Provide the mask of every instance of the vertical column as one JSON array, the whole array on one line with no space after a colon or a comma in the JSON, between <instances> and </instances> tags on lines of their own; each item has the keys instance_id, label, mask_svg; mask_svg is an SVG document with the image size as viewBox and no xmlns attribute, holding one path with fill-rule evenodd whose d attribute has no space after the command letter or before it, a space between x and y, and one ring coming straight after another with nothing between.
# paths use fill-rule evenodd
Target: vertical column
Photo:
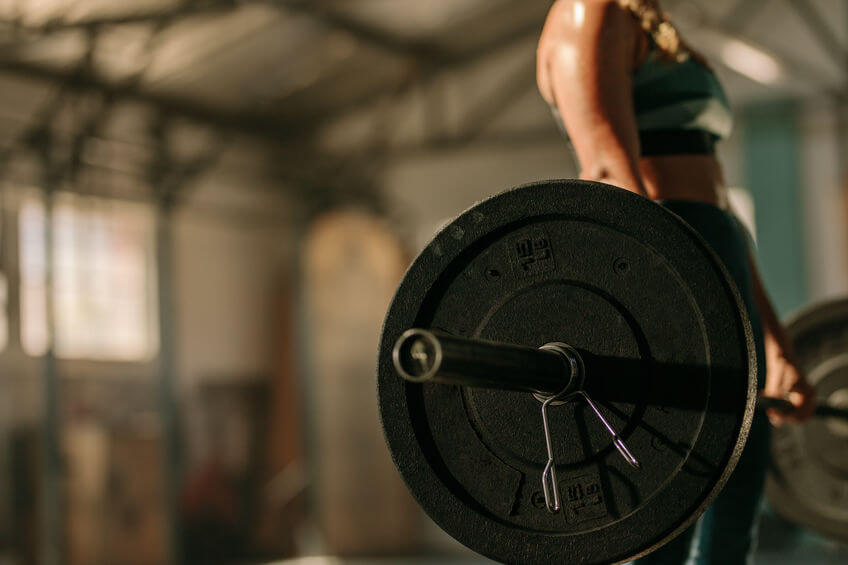
<instances>
[{"instance_id":1,"label":"vertical column","mask_svg":"<svg viewBox=\"0 0 848 565\"><path fill-rule=\"evenodd\" d=\"M832 236L843 244L843 251L848 245L848 108L848 86L837 96L833 111L836 132L836 139L835 148L838 179L838 186L837 190L841 198L841 204L839 208L846 222L841 233L833 233ZM838 258L838 263L844 267L843 276L848 277L848 251ZM846 83L848 84L848 61L846 61ZM848 15L848 8L845 8L846 15Z\"/></svg>"},{"instance_id":2,"label":"vertical column","mask_svg":"<svg viewBox=\"0 0 848 565\"><path fill-rule=\"evenodd\" d=\"M0 543L7 548L13 546L16 530L13 506L12 463L12 438L15 416L15 399L18 392L10 378L10 371L2 371L0 375ZM0 178L0 271L5 280L6 288L5 314L7 337L6 348L1 353L4 363L9 363L10 351L14 355L20 349L16 346L18 338L16 334L18 317L17 284L16 223L9 196L9 187Z\"/></svg>"},{"instance_id":3,"label":"vertical column","mask_svg":"<svg viewBox=\"0 0 848 565\"><path fill-rule=\"evenodd\" d=\"M6 279L7 289L7 329L8 333L7 352L17 356L22 352L21 333L20 274L20 261L19 252L20 246L18 216L20 205L20 195L12 192L8 184L3 184L0 188L2 195L1 203L2 209L2 227L0 237L0 266Z\"/></svg>"},{"instance_id":4,"label":"vertical column","mask_svg":"<svg viewBox=\"0 0 848 565\"><path fill-rule=\"evenodd\" d=\"M291 268L296 277L293 293L293 329L295 377L300 393L296 401L300 403L299 422L305 480L305 501L304 514L306 518L300 543L305 553L310 554L328 553L327 541L321 530L318 518L320 495L315 485L319 484L318 474L320 466L318 458L318 423L316 415L317 403L315 385L311 377L316 373L313 364L312 348L307 337L312 330L311 315L307 306L311 298L310 289L306 283L305 267L307 258L303 243L309 234L309 221L300 220L294 229L296 245L294 247Z\"/></svg>"},{"instance_id":5,"label":"vertical column","mask_svg":"<svg viewBox=\"0 0 848 565\"><path fill-rule=\"evenodd\" d=\"M803 252L804 247L800 190L800 158L796 106L791 103L759 104L744 111L745 182L754 199L757 216L759 265L767 288L780 315L785 315L803 305L807 300L808 287Z\"/></svg>"},{"instance_id":6,"label":"vertical column","mask_svg":"<svg viewBox=\"0 0 848 565\"><path fill-rule=\"evenodd\" d=\"M64 514L60 422L61 416L60 407L61 385L56 368L55 349L56 338L54 300L54 257L53 202L58 180L50 156L49 133L44 142L42 161L44 210L44 274L46 346L42 359L42 374L44 395L43 418L43 442L44 446L42 515L43 525L42 560L45 565L60 565L63 561L64 539L63 518Z\"/></svg>"},{"instance_id":7,"label":"vertical column","mask_svg":"<svg viewBox=\"0 0 848 565\"><path fill-rule=\"evenodd\" d=\"M841 90L836 93L833 110L836 126L836 162L838 170L839 194L841 195L843 204L840 208L846 223L843 228L848 224L848 51L843 50L843 77ZM844 3L841 5L843 26L848 26L848 4ZM843 229L841 237L835 235L848 247L848 230ZM848 264L848 254L843 254L840 263L844 265ZM847 266L843 275L848 276L848 268Z\"/></svg>"},{"instance_id":8,"label":"vertical column","mask_svg":"<svg viewBox=\"0 0 848 565\"><path fill-rule=\"evenodd\" d=\"M156 251L159 327L160 335L158 397L163 428L163 468L165 488L165 501L169 562L173 565L183 563L182 546L182 533L180 524L178 503L181 483L180 431L176 393L176 321L173 296L173 232L172 228L174 204L173 195L161 184L156 189L159 195L156 217Z\"/></svg>"},{"instance_id":9,"label":"vertical column","mask_svg":"<svg viewBox=\"0 0 848 565\"><path fill-rule=\"evenodd\" d=\"M848 191L848 50L843 50L844 55L843 62L843 85L841 91L837 92L835 109L837 125L837 161L839 166L840 176L844 191ZM842 9L844 29L848 29L848 4L843 4Z\"/></svg>"}]
</instances>

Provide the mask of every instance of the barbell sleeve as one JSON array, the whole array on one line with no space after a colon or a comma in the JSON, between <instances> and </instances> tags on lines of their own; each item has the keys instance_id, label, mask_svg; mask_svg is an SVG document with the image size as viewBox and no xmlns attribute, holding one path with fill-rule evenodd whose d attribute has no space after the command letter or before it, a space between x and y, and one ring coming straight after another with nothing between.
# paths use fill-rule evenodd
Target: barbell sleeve
<instances>
[{"instance_id":1,"label":"barbell sleeve","mask_svg":"<svg viewBox=\"0 0 848 565\"><path fill-rule=\"evenodd\" d=\"M418 383L429 382L465 386L540 393L544 395L559 394L579 379L580 363L565 350L552 345L539 348L500 343L456 336L432 330L414 328L404 332L393 347L393 361L396 370L405 380Z\"/></svg>"}]
</instances>

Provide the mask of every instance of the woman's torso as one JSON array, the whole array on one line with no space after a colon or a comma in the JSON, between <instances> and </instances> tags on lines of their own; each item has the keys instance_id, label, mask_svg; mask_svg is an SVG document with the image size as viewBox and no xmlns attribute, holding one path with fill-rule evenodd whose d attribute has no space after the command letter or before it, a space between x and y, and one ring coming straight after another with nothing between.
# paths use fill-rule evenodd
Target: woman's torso
<instances>
[{"instance_id":1,"label":"woman's torso","mask_svg":"<svg viewBox=\"0 0 848 565\"><path fill-rule=\"evenodd\" d=\"M708 203L724 207L726 203L726 192L722 170L714 153L710 151L699 151L695 153L679 153L672 151L641 155L638 164L639 171L644 188L650 198L657 200L688 200ZM686 97L687 81L693 78L702 94L710 89L705 89L704 81L713 83L713 91L718 90L719 98L723 98L723 93L712 72L698 62L691 60L682 65L678 61L657 61L657 49L652 36L642 30L635 18L631 23L637 30L638 44L632 65L633 73L634 110L637 114L637 127L641 130L661 126L656 121L655 100L676 96L665 87L677 91L682 99ZM567 37L562 36L569 32L559 25L547 26L541 41L548 48L556 49L560 45L572 45ZM551 105L564 131L564 125L555 107L553 93L550 89L551 81L544 78L539 84L546 84L549 88L542 88L542 95ZM669 116L661 114L666 108L660 108L660 122ZM717 128L729 131L729 122ZM699 128L698 124L686 124L687 128ZM675 123L672 118L671 124L665 127L676 129ZM547 72L547 68L542 67L540 72ZM729 121L729 115L723 119Z\"/></svg>"},{"instance_id":2,"label":"woman's torso","mask_svg":"<svg viewBox=\"0 0 848 565\"><path fill-rule=\"evenodd\" d=\"M639 168L648 196L655 200L687 200L703 202L723 207L727 205L725 185L720 165L715 155L665 155L642 157L639 162Z\"/></svg>"},{"instance_id":3,"label":"woman's torso","mask_svg":"<svg viewBox=\"0 0 848 565\"><path fill-rule=\"evenodd\" d=\"M726 188L721 167L714 153L710 154L674 154L641 156L639 162L639 170L649 197L655 200L687 200L703 202L726 207ZM642 33L635 73L639 73L645 66L653 64L653 45L649 35ZM700 63L690 61L690 65L695 66ZM668 65L678 64L672 62Z\"/></svg>"}]
</instances>

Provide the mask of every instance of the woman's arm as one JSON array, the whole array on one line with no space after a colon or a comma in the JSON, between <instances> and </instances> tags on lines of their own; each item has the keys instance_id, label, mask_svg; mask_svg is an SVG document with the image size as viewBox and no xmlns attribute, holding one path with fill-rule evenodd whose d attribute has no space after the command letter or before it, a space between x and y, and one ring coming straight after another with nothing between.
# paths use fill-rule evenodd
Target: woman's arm
<instances>
[{"instance_id":1,"label":"woman's arm","mask_svg":"<svg viewBox=\"0 0 848 565\"><path fill-rule=\"evenodd\" d=\"M788 399L797 408L789 415L770 409L768 415L771 422L778 426L785 421L800 422L812 417L815 409L815 394L795 357L794 348L773 308L762 283L753 256L749 253L755 302L763 324L767 373L765 388L763 392L765 396Z\"/></svg>"},{"instance_id":2,"label":"woman's arm","mask_svg":"<svg viewBox=\"0 0 848 565\"><path fill-rule=\"evenodd\" d=\"M632 72L647 49L647 39L633 18L613 0L559 0L550 10L539 44L537 54L537 75L540 92L548 103L558 108L575 148L581 167L580 178L603 181L647 196L638 166L640 148L632 100Z\"/></svg>"},{"instance_id":3,"label":"woman's arm","mask_svg":"<svg viewBox=\"0 0 848 565\"><path fill-rule=\"evenodd\" d=\"M640 147L632 98L632 73L647 51L649 41L629 12L621 8L615 0L558 0L549 13L537 50L537 75L539 90L547 102L559 110L574 146L581 166L581 178L604 181L647 197L645 186L639 170ZM789 399L798 409L789 417L770 410L769 417L775 423L790 420L798 421L808 418L814 409L814 394L794 358L791 345L761 283L752 255L750 259L756 304L762 318L765 335L767 371L766 395Z\"/></svg>"}]
</instances>

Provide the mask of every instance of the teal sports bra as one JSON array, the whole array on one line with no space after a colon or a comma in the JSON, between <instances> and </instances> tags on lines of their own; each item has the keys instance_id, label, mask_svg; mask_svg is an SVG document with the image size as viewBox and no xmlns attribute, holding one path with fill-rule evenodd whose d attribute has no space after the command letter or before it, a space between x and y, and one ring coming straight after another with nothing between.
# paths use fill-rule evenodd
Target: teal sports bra
<instances>
[{"instance_id":1,"label":"teal sports bra","mask_svg":"<svg viewBox=\"0 0 848 565\"><path fill-rule=\"evenodd\" d=\"M658 48L652 47L642 64L635 71L633 77L633 101L637 125L639 132L663 130L699 130L710 134L717 139L726 138L732 130L733 122L729 102L723 89L715 74L691 56L682 62L660 59Z\"/></svg>"},{"instance_id":2,"label":"teal sports bra","mask_svg":"<svg viewBox=\"0 0 848 565\"><path fill-rule=\"evenodd\" d=\"M653 43L645 59L633 73L633 102L642 156L682 154L713 154L715 141L728 137L733 127L732 114L727 96L716 76L710 69L691 57L683 61L661 59L659 50ZM568 137L561 115L556 107L552 106L554 117L563 134Z\"/></svg>"}]
</instances>

